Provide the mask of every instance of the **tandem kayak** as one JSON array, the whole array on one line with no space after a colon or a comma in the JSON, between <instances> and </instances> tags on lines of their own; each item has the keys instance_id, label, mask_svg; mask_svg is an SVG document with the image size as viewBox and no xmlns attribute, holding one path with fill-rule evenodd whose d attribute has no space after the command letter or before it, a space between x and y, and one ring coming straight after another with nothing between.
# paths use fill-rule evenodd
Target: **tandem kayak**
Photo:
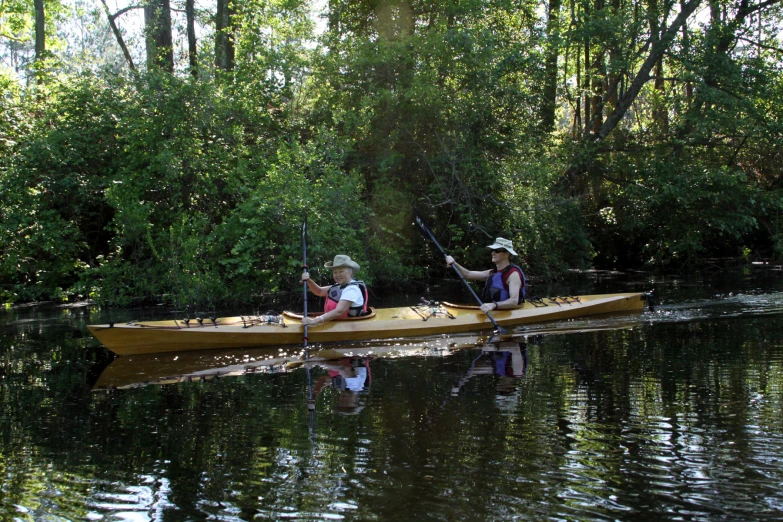
<instances>
[{"instance_id":1,"label":"tandem kayak","mask_svg":"<svg viewBox=\"0 0 783 522\"><path fill-rule=\"evenodd\" d=\"M242 316L193 320L142 321L119 324L88 325L88 329L103 345L118 355L130 355L201 350L293 345L303 343L302 315L290 312L277 315ZM489 318L476 306L426 302L416 306L374 309L366 316L308 326L308 343L376 340L491 330L493 326ZM499 326L510 327L608 313L641 312L644 307L647 293L621 293L596 295L553 297L528 301L522 307L511 310L497 310L490 312Z\"/></svg>"}]
</instances>

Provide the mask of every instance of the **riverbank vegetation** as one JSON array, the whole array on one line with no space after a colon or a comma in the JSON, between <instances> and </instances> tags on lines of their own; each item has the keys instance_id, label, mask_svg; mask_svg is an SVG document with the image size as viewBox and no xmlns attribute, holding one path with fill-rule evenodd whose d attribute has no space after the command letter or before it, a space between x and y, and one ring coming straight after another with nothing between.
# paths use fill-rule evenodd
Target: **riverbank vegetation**
<instances>
[{"instance_id":1,"label":"riverbank vegetation","mask_svg":"<svg viewBox=\"0 0 783 522\"><path fill-rule=\"evenodd\" d=\"M1 116L0 121L0 296L4 301L92 298L123 305L137 300L183 303L253 302L258 295L296 289L301 267L300 225L305 214L309 221L308 253L312 267L345 252L361 263L363 279L394 285L444 270L438 255L411 224L417 207L450 253L472 266L486 265L486 246L498 235L512 239L526 269L537 276L554 276L570 268L686 267L710 257L780 258L783 254L783 111L783 13L780 0L578 1L479 0L379 1L331 0L319 14L304 0L235 0L195 7L193 1L145 0L143 39L122 23L135 6L40 0L8 0L0 6Z\"/></svg>"}]
</instances>

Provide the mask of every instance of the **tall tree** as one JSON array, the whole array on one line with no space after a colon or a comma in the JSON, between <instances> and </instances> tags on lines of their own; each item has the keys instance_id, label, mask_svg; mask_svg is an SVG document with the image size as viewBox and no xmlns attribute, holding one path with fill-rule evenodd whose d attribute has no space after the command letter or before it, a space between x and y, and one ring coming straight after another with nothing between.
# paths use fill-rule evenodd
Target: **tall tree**
<instances>
[{"instance_id":1,"label":"tall tree","mask_svg":"<svg viewBox=\"0 0 783 522\"><path fill-rule=\"evenodd\" d=\"M235 40L233 19L234 15L234 8L232 0L217 0L215 32L215 65L217 69L228 72L234 70L235 52Z\"/></svg>"},{"instance_id":2,"label":"tall tree","mask_svg":"<svg viewBox=\"0 0 783 522\"><path fill-rule=\"evenodd\" d=\"M35 73L38 85L44 83L44 76L42 68L44 60L46 56L46 22L44 4L44 0L34 0L35 16L35 61L38 66Z\"/></svg>"},{"instance_id":3,"label":"tall tree","mask_svg":"<svg viewBox=\"0 0 783 522\"><path fill-rule=\"evenodd\" d=\"M192 76L197 77L198 75L198 66L197 43L195 32L195 9L194 0L186 0L186 27L188 46L188 53L190 72Z\"/></svg>"},{"instance_id":4,"label":"tall tree","mask_svg":"<svg viewBox=\"0 0 783 522\"><path fill-rule=\"evenodd\" d=\"M650 34L643 48L646 54L627 89L619 96L617 105L607 116L601 125L596 128L593 133L589 128L583 137L585 147L577 154L566 172L566 177L571 178L585 173L599 151L602 143L623 119L645 85L653 78L652 73L654 66L671 47L677 35L685 23L694 13L700 4L702 0L691 0L683 5L679 13L659 36ZM617 89L617 84L608 87L607 92ZM668 18L668 13L662 16L662 22Z\"/></svg>"},{"instance_id":5,"label":"tall tree","mask_svg":"<svg viewBox=\"0 0 783 522\"><path fill-rule=\"evenodd\" d=\"M133 60L119 28L116 22L117 18L131 9L136 7L127 7L114 14L112 14L105 0L101 0L109 23L113 33L122 51L126 61L132 71L136 70Z\"/></svg>"},{"instance_id":6,"label":"tall tree","mask_svg":"<svg viewBox=\"0 0 783 522\"><path fill-rule=\"evenodd\" d=\"M35 53L36 61L43 61L46 50L46 37L45 30L46 22L45 17L44 0L34 0L35 16Z\"/></svg>"},{"instance_id":7,"label":"tall tree","mask_svg":"<svg viewBox=\"0 0 783 522\"><path fill-rule=\"evenodd\" d=\"M654 68L654 90L656 95L653 100L653 121L656 127L656 131L665 135L668 131L668 110L663 99L665 95L664 62L664 57L662 54L655 63ZM653 44L654 45L661 40L661 7L658 0L650 0L649 7L649 29ZM683 28L687 25L683 23Z\"/></svg>"},{"instance_id":8,"label":"tall tree","mask_svg":"<svg viewBox=\"0 0 783 522\"><path fill-rule=\"evenodd\" d=\"M703 80L695 92L689 91L694 97L694 103L690 105L687 117L686 123L677 134L681 137L686 136L691 133L702 118L705 107L709 107L710 91L722 90L721 79L725 72L730 69L729 64L732 60L730 54L741 38L739 32L743 27L745 23L750 21L753 14L763 12L781 4L783 0L765 0L753 5L749 0L740 0L733 5L731 10L725 8L719 0L710 0L710 22L705 39L706 51L709 55L702 73Z\"/></svg>"},{"instance_id":9,"label":"tall tree","mask_svg":"<svg viewBox=\"0 0 783 522\"><path fill-rule=\"evenodd\" d=\"M147 62L148 68L155 68L168 72L174 72L174 60L170 0L146 0L144 11Z\"/></svg>"},{"instance_id":10,"label":"tall tree","mask_svg":"<svg viewBox=\"0 0 783 522\"><path fill-rule=\"evenodd\" d=\"M560 50L560 18L561 0L550 0L548 6L547 13L545 69L545 83L543 92L542 111L541 121L544 132L550 132L554 130L558 100L558 92L557 88L559 72L558 61Z\"/></svg>"}]
</instances>

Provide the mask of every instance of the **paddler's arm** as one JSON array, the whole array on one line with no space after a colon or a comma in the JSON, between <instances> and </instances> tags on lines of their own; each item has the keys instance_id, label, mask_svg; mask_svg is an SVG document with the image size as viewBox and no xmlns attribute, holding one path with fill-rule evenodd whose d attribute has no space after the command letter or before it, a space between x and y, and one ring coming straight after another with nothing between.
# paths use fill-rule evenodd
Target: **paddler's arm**
<instances>
[{"instance_id":1,"label":"paddler's arm","mask_svg":"<svg viewBox=\"0 0 783 522\"><path fill-rule=\"evenodd\" d=\"M313 326L327 322L328 322L340 316L349 310L353 303L348 300L340 300L335 309L314 318L307 317L302 320L303 325Z\"/></svg>"},{"instance_id":2,"label":"paddler's arm","mask_svg":"<svg viewBox=\"0 0 783 522\"><path fill-rule=\"evenodd\" d=\"M306 282L310 291L314 294L322 297L327 295L329 288L328 286L324 287L318 285L311 280L308 272L303 272L301 277L300 282Z\"/></svg>"},{"instance_id":3,"label":"paddler's arm","mask_svg":"<svg viewBox=\"0 0 783 522\"><path fill-rule=\"evenodd\" d=\"M490 270L480 271L472 271L465 268L460 265L456 262L452 256L446 256L445 261L446 259L447 267L453 264L466 279L477 280L486 280L490 273Z\"/></svg>"},{"instance_id":4,"label":"paddler's arm","mask_svg":"<svg viewBox=\"0 0 783 522\"><path fill-rule=\"evenodd\" d=\"M489 312L499 309L514 309L519 307L519 296L521 289L521 279L518 273L514 272L509 277L507 281L509 288L509 297L507 300L495 302L485 303L481 306L482 311Z\"/></svg>"}]
</instances>

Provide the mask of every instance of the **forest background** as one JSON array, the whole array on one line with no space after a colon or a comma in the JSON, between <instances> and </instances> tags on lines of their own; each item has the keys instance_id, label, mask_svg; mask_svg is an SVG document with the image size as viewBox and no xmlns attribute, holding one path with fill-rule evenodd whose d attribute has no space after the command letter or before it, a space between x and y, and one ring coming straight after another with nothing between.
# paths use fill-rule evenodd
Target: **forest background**
<instances>
[{"instance_id":1,"label":"forest background","mask_svg":"<svg viewBox=\"0 0 783 522\"><path fill-rule=\"evenodd\" d=\"M122 4L93 0L1 0L0 5L0 298L5 302L91 298L121 306L141 301L202 305L259 303L274 293L300 291L302 219L307 216L310 265L318 267L338 253L348 254L363 266L361 276L372 283L399 285L445 271L443 263L412 225L413 208L418 208L448 251L469 267L487 266L486 246L498 235L514 240L522 267L536 277L554 277L572 268L694 267L708 258L779 259L783 256L783 59L781 0L372 0L214 0L132 0Z\"/></svg>"}]
</instances>

